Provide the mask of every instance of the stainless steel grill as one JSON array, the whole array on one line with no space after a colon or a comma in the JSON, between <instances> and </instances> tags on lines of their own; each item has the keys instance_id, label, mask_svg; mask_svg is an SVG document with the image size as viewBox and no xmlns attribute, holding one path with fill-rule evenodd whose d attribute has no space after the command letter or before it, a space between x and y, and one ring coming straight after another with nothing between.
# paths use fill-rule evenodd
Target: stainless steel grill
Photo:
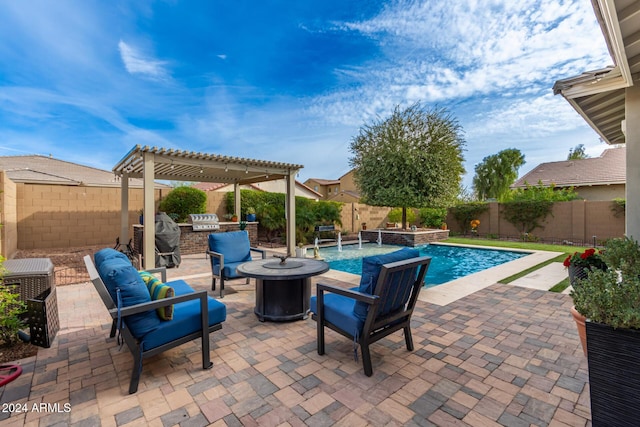
<instances>
[{"instance_id":1,"label":"stainless steel grill","mask_svg":"<svg viewBox=\"0 0 640 427\"><path fill-rule=\"evenodd\" d=\"M190 221L192 225L192 231L199 231L218 230L220 227L218 218L216 214L190 214Z\"/></svg>"}]
</instances>

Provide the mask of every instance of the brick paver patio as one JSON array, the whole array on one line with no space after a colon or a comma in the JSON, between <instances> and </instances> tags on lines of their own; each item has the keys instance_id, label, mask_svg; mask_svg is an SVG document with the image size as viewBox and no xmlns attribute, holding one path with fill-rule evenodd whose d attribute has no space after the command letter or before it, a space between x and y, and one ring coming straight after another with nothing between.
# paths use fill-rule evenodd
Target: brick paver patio
<instances>
[{"instance_id":1,"label":"brick paver patio","mask_svg":"<svg viewBox=\"0 0 640 427\"><path fill-rule=\"evenodd\" d=\"M365 377L360 361L354 361L352 343L329 330L326 335L326 356L316 355L316 323L310 319L285 323L260 323L253 312L254 290L240 281L228 283L228 293L223 300L229 313L222 330L211 334L213 369L202 371L198 342L191 342L146 361L137 394L127 395L132 358L126 348L119 350L115 340L109 338L110 319L91 284L57 287L61 328L50 349L40 349L36 357L20 361L25 369L21 377L0 390L2 406L0 422L3 426L98 426L204 426L208 425L375 426L411 425L426 426L590 426L587 366L569 310L570 296L498 283L443 307L419 301L412 322L415 351L407 352L400 332L372 345L374 377ZM184 276L196 288L208 289L210 278L200 274L207 266L203 257L197 257L170 271L172 276ZM314 280L333 281L323 277Z\"/></svg>"}]
</instances>

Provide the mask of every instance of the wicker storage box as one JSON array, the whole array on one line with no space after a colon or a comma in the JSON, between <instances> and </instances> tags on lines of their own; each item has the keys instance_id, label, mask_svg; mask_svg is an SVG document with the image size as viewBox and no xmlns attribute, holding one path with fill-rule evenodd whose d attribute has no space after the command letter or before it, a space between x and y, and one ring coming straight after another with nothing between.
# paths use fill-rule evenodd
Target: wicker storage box
<instances>
[{"instance_id":1,"label":"wicker storage box","mask_svg":"<svg viewBox=\"0 0 640 427\"><path fill-rule=\"evenodd\" d=\"M28 258L22 259L5 260L3 264L6 270L3 280L6 287L13 288L19 293L21 301L25 302L30 299L35 298L47 290L55 287L54 278L54 268L53 264L49 258Z\"/></svg>"},{"instance_id":2,"label":"wicker storage box","mask_svg":"<svg viewBox=\"0 0 640 427\"><path fill-rule=\"evenodd\" d=\"M27 311L29 316L29 320L31 343L42 347L49 348L59 329L59 319L57 303L56 289L52 288L45 291L35 298L27 300Z\"/></svg>"}]
</instances>

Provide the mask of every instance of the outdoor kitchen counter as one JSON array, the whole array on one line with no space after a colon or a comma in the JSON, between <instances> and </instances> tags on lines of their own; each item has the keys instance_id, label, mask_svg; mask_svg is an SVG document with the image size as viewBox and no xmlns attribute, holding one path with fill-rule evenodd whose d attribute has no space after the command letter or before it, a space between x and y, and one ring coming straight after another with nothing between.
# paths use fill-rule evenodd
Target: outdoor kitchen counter
<instances>
[{"instance_id":1,"label":"outdoor kitchen counter","mask_svg":"<svg viewBox=\"0 0 640 427\"><path fill-rule=\"evenodd\" d=\"M181 255L194 254L205 254L208 244L208 235L212 233L221 232L236 231L240 230L240 226L238 222L219 222L220 228L216 230L193 231L191 223L178 223L181 232L180 241L180 251ZM133 242L135 253L141 253L143 232L144 232L144 226L139 224L133 224L134 238ZM251 246L257 246L258 240L258 222L247 222L245 230L248 231Z\"/></svg>"}]
</instances>

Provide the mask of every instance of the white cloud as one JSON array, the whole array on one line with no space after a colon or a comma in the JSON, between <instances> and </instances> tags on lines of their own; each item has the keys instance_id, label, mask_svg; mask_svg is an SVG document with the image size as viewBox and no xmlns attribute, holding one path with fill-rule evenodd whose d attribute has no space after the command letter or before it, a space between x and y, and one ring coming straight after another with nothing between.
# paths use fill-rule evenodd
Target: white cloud
<instances>
[{"instance_id":1,"label":"white cloud","mask_svg":"<svg viewBox=\"0 0 640 427\"><path fill-rule=\"evenodd\" d=\"M146 57L141 53L120 39L118 46L122 60L128 72L132 74L139 74L154 80L165 80L168 78L168 74L164 67L166 62L159 61Z\"/></svg>"},{"instance_id":2,"label":"white cloud","mask_svg":"<svg viewBox=\"0 0 640 427\"><path fill-rule=\"evenodd\" d=\"M376 41L383 56L364 67L336 71L338 75L359 82L359 86L320 97L310 111L316 114L324 114L328 122L353 124L380 115L387 115L394 105L422 101L428 104L454 103L477 96L509 97L529 93L537 94L550 91L555 80L604 66L611 61L589 2L584 0L526 0L515 2L508 0L481 0L470 2L432 2L412 0L396 0L389 4L376 16L366 21L337 23L336 30L348 32L356 31Z\"/></svg>"}]
</instances>

